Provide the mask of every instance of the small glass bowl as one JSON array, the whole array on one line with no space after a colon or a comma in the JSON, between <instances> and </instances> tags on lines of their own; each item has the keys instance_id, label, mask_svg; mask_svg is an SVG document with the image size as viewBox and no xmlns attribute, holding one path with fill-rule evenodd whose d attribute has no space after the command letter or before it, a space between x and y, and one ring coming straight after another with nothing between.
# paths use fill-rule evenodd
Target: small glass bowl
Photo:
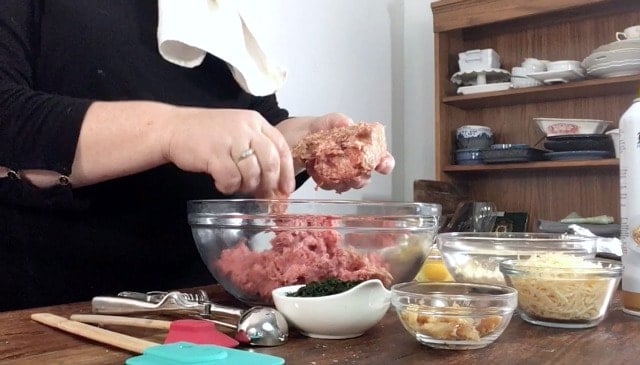
<instances>
[{"instance_id":1,"label":"small glass bowl","mask_svg":"<svg viewBox=\"0 0 640 365\"><path fill-rule=\"evenodd\" d=\"M499 268L499 263L505 260L527 258L533 255L552 252L569 254L589 258L595 258L597 238L574 235L550 233L494 232L449 232L437 234L437 246L443 257L446 266L449 272L457 282L481 283L485 284L506 285L505 279Z\"/></svg>"},{"instance_id":2,"label":"small glass bowl","mask_svg":"<svg viewBox=\"0 0 640 365\"><path fill-rule=\"evenodd\" d=\"M515 289L506 286L449 282L431 283L410 282L397 284L391 287L391 301L404 328L420 343L433 348L459 350L477 349L485 347L493 342L501 335L508 324L517 305L517 293Z\"/></svg>"},{"instance_id":3,"label":"small glass bowl","mask_svg":"<svg viewBox=\"0 0 640 365\"><path fill-rule=\"evenodd\" d=\"M588 328L597 326L606 317L613 294L618 286L621 278L623 267L621 263L616 261L596 258L583 260L598 266L590 268L551 265L530 264L527 260L507 260L500 263L500 270L505 276L508 285L518 290L518 311L521 318L530 323L549 327L564 328Z\"/></svg>"}]
</instances>

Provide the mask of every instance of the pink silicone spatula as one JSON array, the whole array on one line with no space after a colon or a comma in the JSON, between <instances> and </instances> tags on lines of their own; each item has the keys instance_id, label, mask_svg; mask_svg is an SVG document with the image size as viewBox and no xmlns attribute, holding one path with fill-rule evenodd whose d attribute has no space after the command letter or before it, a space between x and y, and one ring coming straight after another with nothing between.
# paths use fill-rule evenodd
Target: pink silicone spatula
<instances>
[{"instance_id":1,"label":"pink silicone spatula","mask_svg":"<svg viewBox=\"0 0 640 365\"><path fill-rule=\"evenodd\" d=\"M80 322L107 325L118 325L169 330L164 342L166 344L184 341L195 344L208 344L232 348L238 346L239 342L233 338L219 331L216 327L214 323L205 320L185 319L170 321L122 316L87 314L75 314L70 316L70 319Z\"/></svg>"}]
</instances>

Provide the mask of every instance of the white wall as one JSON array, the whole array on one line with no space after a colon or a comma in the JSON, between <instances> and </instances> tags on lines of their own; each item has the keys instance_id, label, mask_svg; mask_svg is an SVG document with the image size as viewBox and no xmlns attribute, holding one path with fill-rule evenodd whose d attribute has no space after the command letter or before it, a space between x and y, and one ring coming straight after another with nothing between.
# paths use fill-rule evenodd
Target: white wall
<instances>
[{"instance_id":1,"label":"white wall","mask_svg":"<svg viewBox=\"0 0 640 365\"><path fill-rule=\"evenodd\" d=\"M385 124L390 149L396 159L396 168L392 176L374 175L371 184L360 190L353 190L339 195L333 192L315 191L313 182L309 181L293 195L298 198L334 198L357 199L412 200L412 180L433 177L433 41L429 3L422 0L238 0L242 13L266 51L288 70L286 85L277 93L281 104L293 115L319 115L335 111L346 113L355 120L379 121Z\"/></svg>"},{"instance_id":2,"label":"white wall","mask_svg":"<svg viewBox=\"0 0 640 365\"><path fill-rule=\"evenodd\" d=\"M435 146L434 123L435 113L434 46L433 23L430 5L434 0L404 0L404 77L404 124L400 125L394 124L394 130L402 128L404 153L402 160L405 171L398 185L403 187L394 192L395 199L413 200L413 181L417 179L435 179Z\"/></svg>"}]
</instances>

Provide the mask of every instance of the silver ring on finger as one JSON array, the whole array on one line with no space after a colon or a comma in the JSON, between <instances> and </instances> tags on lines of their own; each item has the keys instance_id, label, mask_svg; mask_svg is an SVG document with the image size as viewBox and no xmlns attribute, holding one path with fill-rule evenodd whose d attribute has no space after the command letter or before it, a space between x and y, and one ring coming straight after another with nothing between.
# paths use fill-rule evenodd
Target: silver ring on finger
<instances>
[{"instance_id":1,"label":"silver ring on finger","mask_svg":"<svg viewBox=\"0 0 640 365\"><path fill-rule=\"evenodd\" d=\"M255 155L255 151L253 148L249 148L243 151L242 151L238 158L236 160L236 164L237 164L243 160L244 160L254 155Z\"/></svg>"}]
</instances>

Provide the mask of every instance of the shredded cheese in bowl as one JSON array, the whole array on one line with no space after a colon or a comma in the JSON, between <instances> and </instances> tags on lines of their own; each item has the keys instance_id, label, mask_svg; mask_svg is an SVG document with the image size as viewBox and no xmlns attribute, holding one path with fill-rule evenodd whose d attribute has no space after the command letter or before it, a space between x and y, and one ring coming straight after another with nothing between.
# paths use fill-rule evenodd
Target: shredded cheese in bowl
<instances>
[{"instance_id":1,"label":"shredded cheese in bowl","mask_svg":"<svg viewBox=\"0 0 640 365\"><path fill-rule=\"evenodd\" d=\"M522 319L532 323L554 327L575 328L584 328L596 326L604 319L613 293L619 283L622 270L620 263L599 259L586 259L574 256L554 253L536 255L524 260L509 260L501 263L500 268L506 279L508 284L518 290L518 305Z\"/></svg>"}]
</instances>

